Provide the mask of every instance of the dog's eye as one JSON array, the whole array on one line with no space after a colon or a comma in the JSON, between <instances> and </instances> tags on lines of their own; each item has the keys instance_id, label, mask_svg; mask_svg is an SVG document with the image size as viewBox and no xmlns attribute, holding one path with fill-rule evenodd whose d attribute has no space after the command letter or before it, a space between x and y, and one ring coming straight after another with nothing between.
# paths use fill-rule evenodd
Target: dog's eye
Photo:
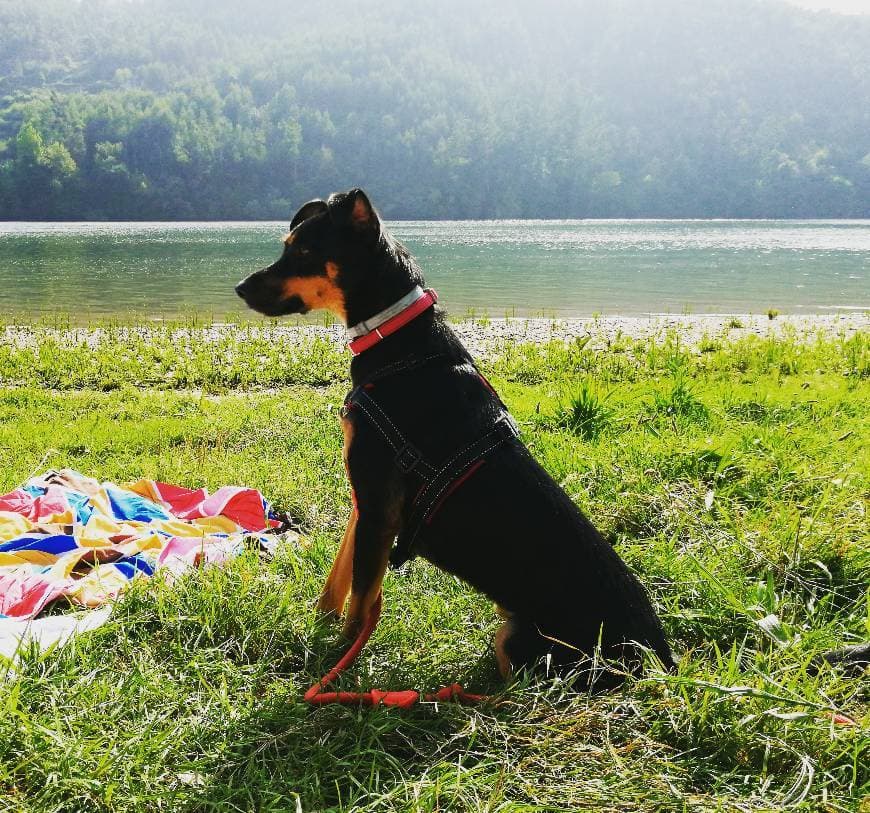
<instances>
[{"instance_id":1,"label":"dog's eye","mask_svg":"<svg viewBox=\"0 0 870 813\"><path fill-rule=\"evenodd\" d=\"M285 248L285 257L290 258L299 258L308 256L311 252L310 248L292 244L287 244Z\"/></svg>"}]
</instances>

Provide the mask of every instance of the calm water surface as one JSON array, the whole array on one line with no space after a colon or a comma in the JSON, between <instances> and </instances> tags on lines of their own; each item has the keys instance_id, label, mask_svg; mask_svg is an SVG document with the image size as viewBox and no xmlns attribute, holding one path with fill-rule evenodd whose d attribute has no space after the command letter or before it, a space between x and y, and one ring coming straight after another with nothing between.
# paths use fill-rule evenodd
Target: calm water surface
<instances>
[{"instance_id":1,"label":"calm water surface","mask_svg":"<svg viewBox=\"0 0 870 813\"><path fill-rule=\"evenodd\" d=\"M771 307L793 313L829 313L841 310L870 310L870 221L511 221L395 222L392 231L411 249L450 312L460 315L470 309L497 317L507 313L569 316L600 313L761 312ZM288 224L275 222L223 223L0 223L0 315L63 313L85 317L135 313L148 316L170 316L195 311L221 316L245 310L231 288L242 276L275 260Z\"/></svg>"}]
</instances>

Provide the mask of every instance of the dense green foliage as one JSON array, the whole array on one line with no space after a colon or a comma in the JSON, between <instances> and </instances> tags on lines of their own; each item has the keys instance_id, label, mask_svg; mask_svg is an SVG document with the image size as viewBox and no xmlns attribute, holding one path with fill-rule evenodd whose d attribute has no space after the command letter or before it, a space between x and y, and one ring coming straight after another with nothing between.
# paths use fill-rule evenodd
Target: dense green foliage
<instances>
[{"instance_id":1,"label":"dense green foliage","mask_svg":"<svg viewBox=\"0 0 870 813\"><path fill-rule=\"evenodd\" d=\"M489 602L422 562L386 578L384 618L363 656L343 681L344 687L429 688L458 679L471 689L495 692L495 702L476 708L424 705L410 711L306 707L299 697L342 651L333 627L316 623L313 606L350 508L336 411L346 385L337 350L284 336L271 354L248 334L215 336L195 326L147 326L136 332L113 328L100 335L35 328L0 357L0 492L12 488L38 468L68 466L115 482L145 476L191 485L242 482L259 488L303 522L309 545L289 548L268 565L251 556L175 583L139 582L117 607L109 624L50 654L25 653L18 669L0 678L0 810L31 813L62 811L523 811L856 811L870 790L867 683L825 667L815 676L808 667L814 655L870 633L867 593L870 565L865 510L870 460L870 348L867 337L710 337L688 349L676 332L640 342L624 337L597 353L582 342L503 347L484 366L518 419L532 450L598 524L647 585L681 661L676 676L652 669L620 691L600 696L570 695L559 684L501 685L489 644L498 620ZM834 724L834 712L848 715L856 725ZM77 348L79 366L58 348Z\"/></svg>"},{"instance_id":2,"label":"dense green foliage","mask_svg":"<svg viewBox=\"0 0 870 813\"><path fill-rule=\"evenodd\" d=\"M287 218L300 201L353 185L366 186L388 217L754 216L870 216L870 18L807 13L773 0L592 0L535 2L381 0L373 4L336 0L324 4L174 2L170 0L0 0L0 219L196 218Z\"/></svg>"}]
</instances>

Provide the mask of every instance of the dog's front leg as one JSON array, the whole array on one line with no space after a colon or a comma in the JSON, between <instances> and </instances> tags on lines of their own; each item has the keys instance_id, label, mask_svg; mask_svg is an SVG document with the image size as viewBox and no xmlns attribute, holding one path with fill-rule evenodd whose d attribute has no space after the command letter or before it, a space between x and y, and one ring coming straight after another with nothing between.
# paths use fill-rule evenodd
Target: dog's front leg
<instances>
[{"instance_id":1,"label":"dog's front leg","mask_svg":"<svg viewBox=\"0 0 870 813\"><path fill-rule=\"evenodd\" d=\"M355 506L351 511L344 537L337 553L329 575L322 590L318 603L318 611L322 614L328 616L340 616L344 608L351 586L353 567L353 557L355 533L357 521L357 512Z\"/></svg>"},{"instance_id":2,"label":"dog's front leg","mask_svg":"<svg viewBox=\"0 0 870 813\"><path fill-rule=\"evenodd\" d=\"M351 586L355 533L358 514L356 500L354 499L346 530L329 575L322 590L318 603L318 611L325 616L340 616L344 608ZM349 457L354 437L354 423L344 411L341 417L341 425L343 436L343 462L350 481Z\"/></svg>"},{"instance_id":3,"label":"dog's front leg","mask_svg":"<svg viewBox=\"0 0 870 813\"><path fill-rule=\"evenodd\" d=\"M343 629L343 635L351 639L355 638L368 618L372 607L381 591L382 583L388 564L391 547L398 531L398 523L384 511L367 512L363 510L358 517L355 527L353 546L353 566L351 594L347 615Z\"/></svg>"}]
</instances>

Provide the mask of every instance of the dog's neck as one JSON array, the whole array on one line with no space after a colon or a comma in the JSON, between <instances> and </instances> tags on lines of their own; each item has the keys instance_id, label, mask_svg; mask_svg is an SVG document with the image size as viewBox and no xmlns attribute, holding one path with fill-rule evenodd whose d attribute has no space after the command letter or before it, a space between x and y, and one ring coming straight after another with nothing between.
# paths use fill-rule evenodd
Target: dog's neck
<instances>
[{"instance_id":1,"label":"dog's neck","mask_svg":"<svg viewBox=\"0 0 870 813\"><path fill-rule=\"evenodd\" d=\"M354 357L351 364L351 376L354 386L366 381L392 365L398 365L412 356L421 359L436 355L454 359L459 364L471 358L457 336L447 324L440 307L434 306L421 313L394 333ZM407 295L417 286L424 286L422 272L406 249L384 230L362 276L366 283L346 298L346 322L348 327L361 323L384 311Z\"/></svg>"},{"instance_id":2,"label":"dog's neck","mask_svg":"<svg viewBox=\"0 0 870 813\"><path fill-rule=\"evenodd\" d=\"M460 364L472 361L469 353L446 321L440 308L436 305L428 308L394 332L353 357L350 370L354 386L381 377L391 369L399 369L409 361L421 362L438 358Z\"/></svg>"},{"instance_id":3,"label":"dog's neck","mask_svg":"<svg viewBox=\"0 0 870 813\"><path fill-rule=\"evenodd\" d=\"M351 376L354 386L380 375L382 371L398 365L412 357L425 353L425 348L429 347L436 332L436 324L443 321L440 313L436 313L436 308L432 307L417 316L405 325L373 346L353 356L351 364Z\"/></svg>"},{"instance_id":4,"label":"dog's neck","mask_svg":"<svg viewBox=\"0 0 870 813\"><path fill-rule=\"evenodd\" d=\"M387 232L383 230L377 243L361 268L355 269L354 276L358 281L353 290L347 292L345 303L345 319L348 327L362 323L382 312L407 295L417 286L424 284L421 271L406 249Z\"/></svg>"}]
</instances>

